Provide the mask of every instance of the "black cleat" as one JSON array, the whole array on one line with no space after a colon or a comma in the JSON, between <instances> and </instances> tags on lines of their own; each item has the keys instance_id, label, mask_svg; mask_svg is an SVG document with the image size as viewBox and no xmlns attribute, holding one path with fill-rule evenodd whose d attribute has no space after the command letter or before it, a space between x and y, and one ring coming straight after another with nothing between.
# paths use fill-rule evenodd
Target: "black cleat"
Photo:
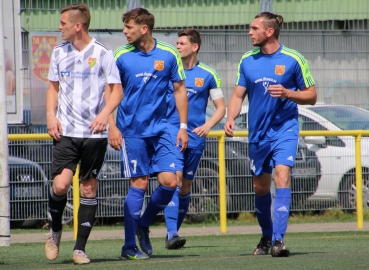
<instances>
[{"instance_id":1,"label":"black cleat","mask_svg":"<svg viewBox=\"0 0 369 270\"><path fill-rule=\"evenodd\" d=\"M278 239L276 239L271 249L271 255L274 257L289 257L290 253L291 252L287 249L282 241Z\"/></svg>"},{"instance_id":2,"label":"black cleat","mask_svg":"<svg viewBox=\"0 0 369 270\"><path fill-rule=\"evenodd\" d=\"M136 234L139 241L139 244L142 251L148 255L152 255L152 247L149 236L149 230L150 229L139 226L137 226Z\"/></svg>"},{"instance_id":3,"label":"black cleat","mask_svg":"<svg viewBox=\"0 0 369 270\"><path fill-rule=\"evenodd\" d=\"M266 236L262 236L259 243L255 249L253 253L253 255L268 255L269 250L271 246L271 238L270 238Z\"/></svg>"},{"instance_id":4,"label":"black cleat","mask_svg":"<svg viewBox=\"0 0 369 270\"><path fill-rule=\"evenodd\" d=\"M185 244L186 243L186 239L178 236L177 234L174 234L172 238L168 241L168 234L166 237L165 244L165 248L168 249L178 249L182 248Z\"/></svg>"}]
</instances>

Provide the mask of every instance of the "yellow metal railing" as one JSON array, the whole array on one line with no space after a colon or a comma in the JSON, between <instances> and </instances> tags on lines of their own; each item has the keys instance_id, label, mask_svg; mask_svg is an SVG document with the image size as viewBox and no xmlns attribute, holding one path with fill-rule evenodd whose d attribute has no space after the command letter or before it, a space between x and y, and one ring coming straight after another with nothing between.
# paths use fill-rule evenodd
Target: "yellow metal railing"
<instances>
[{"instance_id":1,"label":"yellow metal railing","mask_svg":"<svg viewBox=\"0 0 369 270\"><path fill-rule=\"evenodd\" d=\"M346 130L344 131L300 131L300 136L351 136L355 137L355 150L356 172L356 196L357 220L358 228L363 228L363 212L362 189L362 177L361 154L361 136L369 136L369 130ZM224 131L210 131L207 137L218 138L219 173L219 189L220 211L220 229L221 233L227 233L226 212L226 184L225 161L225 139L226 137ZM74 223L74 238L76 239L78 223L77 217L79 202L79 190L78 167L73 179L73 201L74 209L73 213ZM17 140L49 140L52 138L47 134L9 134L8 139L12 141ZM234 131L234 137L248 137L248 132L246 131Z\"/></svg>"}]
</instances>

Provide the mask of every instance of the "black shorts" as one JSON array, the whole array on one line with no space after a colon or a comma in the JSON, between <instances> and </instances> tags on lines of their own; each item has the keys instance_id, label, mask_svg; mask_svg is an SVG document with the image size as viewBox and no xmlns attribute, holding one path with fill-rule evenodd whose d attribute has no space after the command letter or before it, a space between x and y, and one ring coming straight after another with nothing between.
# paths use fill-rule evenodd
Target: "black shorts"
<instances>
[{"instance_id":1,"label":"black shorts","mask_svg":"<svg viewBox=\"0 0 369 270\"><path fill-rule=\"evenodd\" d=\"M71 170L75 173L77 165L80 161L79 180L86 180L92 178L98 178L100 171L105 159L105 155L107 148L107 138L78 138L61 136L59 141L54 140L52 167L52 180L58 175L61 174L64 169L67 168Z\"/></svg>"}]
</instances>

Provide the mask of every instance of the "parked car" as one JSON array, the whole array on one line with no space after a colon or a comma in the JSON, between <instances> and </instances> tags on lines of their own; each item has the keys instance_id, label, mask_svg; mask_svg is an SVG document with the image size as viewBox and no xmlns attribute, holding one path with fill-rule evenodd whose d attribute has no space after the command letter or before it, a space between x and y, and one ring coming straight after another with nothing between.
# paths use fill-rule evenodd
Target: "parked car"
<instances>
[{"instance_id":1,"label":"parked car","mask_svg":"<svg viewBox=\"0 0 369 270\"><path fill-rule=\"evenodd\" d=\"M323 168L322 177L317 190L309 200L328 202L327 206L338 202L340 207L344 209L356 209L356 178L355 169L356 165L355 156L355 139L351 136L333 136L319 137L307 136L305 140L309 149L315 152L321 162ZM299 106L299 122L301 130L330 130L334 131L345 130L369 130L369 111L352 106L346 105L317 105L315 106ZM369 207L369 137L361 137L361 143L363 191L363 201L364 207Z\"/></svg>"},{"instance_id":2,"label":"parked car","mask_svg":"<svg viewBox=\"0 0 369 270\"><path fill-rule=\"evenodd\" d=\"M304 138L309 150L315 153L321 163L322 173L317 190L309 198L310 204L316 204L317 207L330 207L337 204L344 209L355 209L356 205L355 142L354 136L308 136ZM319 104L314 106L298 106L299 112L299 122L300 130L330 130L334 131L345 130L369 130L369 111L352 106L346 105L333 105ZM364 136L361 140L362 168L363 180L363 199L364 207L369 207L369 138ZM239 125L247 126L247 106L243 106L240 114L236 121Z\"/></svg>"},{"instance_id":3,"label":"parked car","mask_svg":"<svg viewBox=\"0 0 369 270\"><path fill-rule=\"evenodd\" d=\"M37 225L40 221L45 219L47 210L46 196L48 187L48 181L45 173L42 169L40 165L32 161L25 159L9 156L8 160L10 195L10 218L12 226L17 226L28 227Z\"/></svg>"}]
</instances>

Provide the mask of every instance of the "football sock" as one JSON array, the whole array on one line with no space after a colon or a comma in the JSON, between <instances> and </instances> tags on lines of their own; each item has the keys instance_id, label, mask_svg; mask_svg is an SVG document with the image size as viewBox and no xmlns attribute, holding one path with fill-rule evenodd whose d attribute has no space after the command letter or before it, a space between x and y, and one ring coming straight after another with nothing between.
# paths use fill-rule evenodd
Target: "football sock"
<instances>
[{"instance_id":1,"label":"football sock","mask_svg":"<svg viewBox=\"0 0 369 270\"><path fill-rule=\"evenodd\" d=\"M139 219L141 214L142 206L144 199L144 197L146 190L139 189L131 186L127 194L124 204L124 217L125 239L125 247L129 248L135 246L136 246L136 230Z\"/></svg>"},{"instance_id":2,"label":"football sock","mask_svg":"<svg viewBox=\"0 0 369 270\"><path fill-rule=\"evenodd\" d=\"M139 221L139 225L143 227L148 228L150 225L152 221L160 211L164 210L164 209L169 203L172 200L174 192L175 192L176 188L171 188L160 185L154 190L154 191L151 196L150 202L148 203L147 207L144 212Z\"/></svg>"},{"instance_id":3,"label":"football sock","mask_svg":"<svg viewBox=\"0 0 369 270\"><path fill-rule=\"evenodd\" d=\"M80 205L78 211L78 227L76 243L74 249L75 250L80 250L85 251L85 247L89 236L93 226L95 219L96 212L97 208L97 199L95 198L87 198L81 197L80 200Z\"/></svg>"},{"instance_id":4,"label":"football sock","mask_svg":"<svg viewBox=\"0 0 369 270\"><path fill-rule=\"evenodd\" d=\"M51 227L54 232L58 232L63 229L62 228L62 218L65 206L66 206L67 200L67 194L61 195L63 196L58 196L54 193L53 188L54 187L50 187L49 194L48 209L51 216L52 221L51 222Z\"/></svg>"},{"instance_id":5,"label":"football sock","mask_svg":"<svg viewBox=\"0 0 369 270\"><path fill-rule=\"evenodd\" d=\"M179 207L177 225L177 230L178 232L181 225L182 224L188 210L190 202L190 194L191 194L190 192L185 195L179 195Z\"/></svg>"},{"instance_id":6,"label":"football sock","mask_svg":"<svg viewBox=\"0 0 369 270\"><path fill-rule=\"evenodd\" d=\"M291 189L289 188L277 188L276 191L274 202L274 212L273 233L272 242L273 244L276 239L279 239L283 241L284 234L286 233L289 215L290 206L291 200Z\"/></svg>"},{"instance_id":7,"label":"football sock","mask_svg":"<svg viewBox=\"0 0 369 270\"><path fill-rule=\"evenodd\" d=\"M180 188L179 185L173 195L172 199L164 210L165 220L168 233L168 240L172 239L173 236L176 232L178 235L177 229L177 225L179 205L179 194Z\"/></svg>"},{"instance_id":8,"label":"football sock","mask_svg":"<svg viewBox=\"0 0 369 270\"><path fill-rule=\"evenodd\" d=\"M271 215L271 207L272 201L270 192L268 192L268 193L262 196L257 196L255 193L255 211L257 218L259 224L262 230L262 235L265 236L272 238L273 230L273 225Z\"/></svg>"}]
</instances>

